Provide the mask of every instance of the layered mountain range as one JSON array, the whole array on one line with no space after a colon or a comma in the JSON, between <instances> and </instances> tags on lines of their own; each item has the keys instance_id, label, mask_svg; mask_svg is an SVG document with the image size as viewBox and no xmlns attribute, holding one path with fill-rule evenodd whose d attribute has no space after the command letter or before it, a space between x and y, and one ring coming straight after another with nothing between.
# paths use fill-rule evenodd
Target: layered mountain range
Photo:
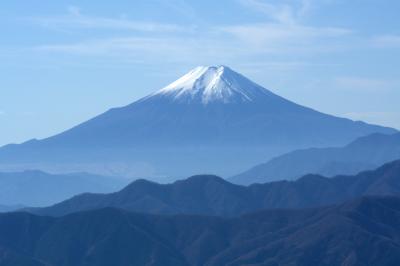
<instances>
[{"instance_id":1,"label":"layered mountain range","mask_svg":"<svg viewBox=\"0 0 400 266\"><path fill-rule=\"evenodd\" d=\"M306 174L318 174L330 177L337 175L351 175L356 174L362 171L371 170L385 163L400 159L400 133L388 135L375 133L364 137L359 138L347 145L342 147L320 148L313 148L295 151L276 157L265 163L257 165L246 171L228 179L232 183L247 185L255 183L263 183L281 180L294 180Z\"/></svg>"},{"instance_id":2,"label":"layered mountain range","mask_svg":"<svg viewBox=\"0 0 400 266\"><path fill-rule=\"evenodd\" d=\"M143 180L136 181L120 191L112 194L84 194L48 208L25 209L33 214L19 212L0 214L0 265L42 266L47 265L73 266L132 265L324 265L339 266L376 265L395 266L400 259L400 182L400 161L395 161L372 171L361 173L355 176L341 176L330 178L312 175L305 176L297 181L285 181L252 185L247 187L231 184L216 176L197 176L168 185L161 185ZM154 214L135 213L138 211Z\"/></svg>"},{"instance_id":3,"label":"layered mountain range","mask_svg":"<svg viewBox=\"0 0 400 266\"><path fill-rule=\"evenodd\" d=\"M160 216L132 213L121 210L109 208L77 213L58 218L39 216L23 213L0 214L0 265L42 266L49 265L65 266L154 265L172 266L185 265L250 265L297 265L302 266L319 265L342 266L374 265L395 266L400 260L400 199L389 197L365 197L338 205L314 209L292 210L268 210L229 219L218 217L192 216L188 215L168 216Z\"/></svg>"},{"instance_id":4,"label":"layered mountain range","mask_svg":"<svg viewBox=\"0 0 400 266\"><path fill-rule=\"evenodd\" d=\"M0 205L5 205L0 211L16 209L20 205L35 207L41 207L51 205L67 199L71 197L85 192L100 193L109 193L117 191L121 189L129 183L130 179L102 176L85 173L61 174L50 174L40 171L35 171L31 170L20 172L0 172Z\"/></svg>"},{"instance_id":5,"label":"layered mountain range","mask_svg":"<svg viewBox=\"0 0 400 266\"><path fill-rule=\"evenodd\" d=\"M76 212L109 207L118 208L130 211L158 214L178 214L213 215L231 217L265 209L288 208L306 208L323 206L338 203L368 195L391 196L400 196L400 161L396 161L387 164L373 171L364 172L354 176L339 176L331 178L315 175L307 175L296 181L282 181L263 184L255 184L246 187L232 184L217 176L196 176L170 184L163 185L144 180L137 180L118 192L107 194L100 194L86 193L46 208L26 209L26 211L42 215L60 216Z\"/></svg>"},{"instance_id":6,"label":"layered mountain range","mask_svg":"<svg viewBox=\"0 0 400 266\"><path fill-rule=\"evenodd\" d=\"M327 115L284 99L225 66L197 67L166 87L125 107L115 108L57 135L41 140L33 140L17 145L8 145L0 148L0 169L14 170L37 169L53 172L86 172L135 177L181 177L201 173L209 173L230 176L278 154L301 148L343 145L359 137L374 133L396 133L394 129L387 128Z\"/></svg>"}]
</instances>

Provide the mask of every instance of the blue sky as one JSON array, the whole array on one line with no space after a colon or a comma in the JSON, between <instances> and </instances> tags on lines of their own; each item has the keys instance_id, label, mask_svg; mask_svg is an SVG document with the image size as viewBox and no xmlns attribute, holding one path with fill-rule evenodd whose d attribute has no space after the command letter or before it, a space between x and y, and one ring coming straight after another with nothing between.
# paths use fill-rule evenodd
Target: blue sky
<instances>
[{"instance_id":1,"label":"blue sky","mask_svg":"<svg viewBox=\"0 0 400 266\"><path fill-rule=\"evenodd\" d=\"M400 15L400 0L236 0L204 1L174 0L112 1L37 1L3 1L0 5L0 145L49 136L71 127L113 107L124 105L163 87L197 65L227 65L283 97L327 113L400 128Z\"/></svg>"}]
</instances>

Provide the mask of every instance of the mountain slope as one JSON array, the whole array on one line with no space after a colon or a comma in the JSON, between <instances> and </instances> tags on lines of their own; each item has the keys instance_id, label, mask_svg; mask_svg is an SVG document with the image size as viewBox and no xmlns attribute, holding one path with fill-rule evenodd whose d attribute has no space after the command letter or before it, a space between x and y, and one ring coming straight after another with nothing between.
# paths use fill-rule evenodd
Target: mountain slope
<instances>
[{"instance_id":1,"label":"mountain slope","mask_svg":"<svg viewBox=\"0 0 400 266\"><path fill-rule=\"evenodd\" d=\"M360 138L343 147L333 148L317 148L294 151L275 158L263 164L258 165L238 175L232 177L227 180L234 183L246 185L256 183L263 183L280 180L293 180L309 173L320 174L328 177L343 174L351 175L363 171L373 169L385 163L400 159L400 132L392 135L374 134Z\"/></svg>"},{"instance_id":2,"label":"mountain slope","mask_svg":"<svg viewBox=\"0 0 400 266\"><path fill-rule=\"evenodd\" d=\"M181 177L199 173L211 173L223 175L232 175L266 158L299 148L342 145L358 137L377 132L394 134L395 130L327 115L289 101L256 84L225 66L196 68L175 82L156 92L127 106L110 110L71 129L49 138L41 140L34 140L18 145L8 145L0 149L0 168L33 169L74 172L79 171L126 176L166 176Z\"/></svg>"},{"instance_id":3,"label":"mountain slope","mask_svg":"<svg viewBox=\"0 0 400 266\"><path fill-rule=\"evenodd\" d=\"M19 210L25 207L26 206L20 205L0 205L0 213L6 212L10 212L14 211Z\"/></svg>"},{"instance_id":4,"label":"mountain slope","mask_svg":"<svg viewBox=\"0 0 400 266\"><path fill-rule=\"evenodd\" d=\"M62 175L49 174L41 171L26 171L20 172L0 173L0 204L9 205L15 205L19 204L27 206L47 206L85 192L102 193L108 193L116 191L120 189L130 182L126 179L109 177L93 175L85 173L68 174Z\"/></svg>"},{"instance_id":5,"label":"mountain slope","mask_svg":"<svg viewBox=\"0 0 400 266\"><path fill-rule=\"evenodd\" d=\"M358 199L336 206L305 210L268 210L231 219L226 219L215 217L187 216L156 216L130 213L110 208L72 214L61 218L42 217L21 213L0 214L0 265L6 265L10 260L11 254L14 261L20 261L22 265L58 265L62 266L143 265L271 265L334 265L380 265L384 266L397 265L400 258L400 198L359 198Z\"/></svg>"},{"instance_id":6,"label":"mountain slope","mask_svg":"<svg viewBox=\"0 0 400 266\"><path fill-rule=\"evenodd\" d=\"M107 207L114 207L132 211L160 214L190 214L235 216L254 211L273 208L300 208L322 206L341 202L365 195L400 195L400 160L385 165L373 171L361 173L355 176L338 176L334 178L326 178L321 176L311 175L306 176L296 181L285 181L262 184L257 184L246 187L232 184L216 176L195 176L186 180L178 181L172 184L162 185L144 180L135 181L117 193L106 194L83 194L46 208L29 209L30 212L43 215L59 216L78 211L82 211Z\"/></svg>"}]
</instances>

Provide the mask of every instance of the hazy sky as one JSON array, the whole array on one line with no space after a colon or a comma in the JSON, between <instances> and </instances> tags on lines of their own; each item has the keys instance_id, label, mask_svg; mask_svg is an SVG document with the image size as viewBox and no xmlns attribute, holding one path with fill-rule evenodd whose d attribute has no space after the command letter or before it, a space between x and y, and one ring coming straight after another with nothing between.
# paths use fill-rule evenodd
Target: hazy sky
<instances>
[{"instance_id":1,"label":"hazy sky","mask_svg":"<svg viewBox=\"0 0 400 266\"><path fill-rule=\"evenodd\" d=\"M197 65L227 65L276 93L291 100L327 113L400 128L400 1L396 0L218 0L192 0L100 1L56 1L50 0L32 1L14 0L0 2L0 145L48 136L64 130L113 107L125 105L168 84Z\"/></svg>"}]
</instances>

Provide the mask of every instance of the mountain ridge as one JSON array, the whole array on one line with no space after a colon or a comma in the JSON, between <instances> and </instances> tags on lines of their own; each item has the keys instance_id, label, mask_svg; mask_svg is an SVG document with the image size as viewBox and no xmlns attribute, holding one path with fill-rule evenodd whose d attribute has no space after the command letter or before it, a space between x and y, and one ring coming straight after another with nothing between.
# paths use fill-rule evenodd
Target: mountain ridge
<instances>
[{"instance_id":1,"label":"mountain ridge","mask_svg":"<svg viewBox=\"0 0 400 266\"><path fill-rule=\"evenodd\" d=\"M58 216L74 212L107 207L115 207L131 211L158 214L177 214L214 215L231 217L263 209L288 208L304 208L315 207L339 203L365 195L383 195L400 196L400 161L394 161L372 171L367 171L354 176L338 176L334 178L328 178L317 175L307 175L296 181L280 181L263 184L254 184L246 187L230 183L220 177L208 175L204 176L195 176L185 180L163 185L144 180L135 181L118 192L107 194L92 194L88 193L80 195L46 208L26 209L35 214Z\"/></svg>"},{"instance_id":2,"label":"mountain ridge","mask_svg":"<svg viewBox=\"0 0 400 266\"><path fill-rule=\"evenodd\" d=\"M280 180L294 180L308 173L320 174L329 177L346 174L351 175L364 171L371 170L385 163L395 160L400 159L400 133L389 135L376 133L359 138L342 147L320 148L315 148L293 151L276 157L265 163L256 165L244 172L228 178L229 181L238 184L246 185L254 183L262 183Z\"/></svg>"},{"instance_id":3,"label":"mountain ridge","mask_svg":"<svg viewBox=\"0 0 400 266\"><path fill-rule=\"evenodd\" d=\"M27 170L22 172L0 172L0 205L12 206L17 205L22 205L34 207L47 206L69 198L72 196L86 192L108 193L119 190L131 181L130 180L121 178L95 175L84 173L56 174L51 174L38 170ZM2 209L7 210L7 208Z\"/></svg>"},{"instance_id":4,"label":"mountain ridge","mask_svg":"<svg viewBox=\"0 0 400 266\"><path fill-rule=\"evenodd\" d=\"M216 265L297 265L301 266L316 265L373 265L396 265L400 259L400 199L396 197L362 197L345 203L313 209L292 210L288 209L274 210L265 210L233 218L184 215L165 216L134 213L112 208L107 208L75 213L58 218L19 213L0 214L0 265L33 265L37 266L52 265L72 266L141 265Z\"/></svg>"}]
</instances>

